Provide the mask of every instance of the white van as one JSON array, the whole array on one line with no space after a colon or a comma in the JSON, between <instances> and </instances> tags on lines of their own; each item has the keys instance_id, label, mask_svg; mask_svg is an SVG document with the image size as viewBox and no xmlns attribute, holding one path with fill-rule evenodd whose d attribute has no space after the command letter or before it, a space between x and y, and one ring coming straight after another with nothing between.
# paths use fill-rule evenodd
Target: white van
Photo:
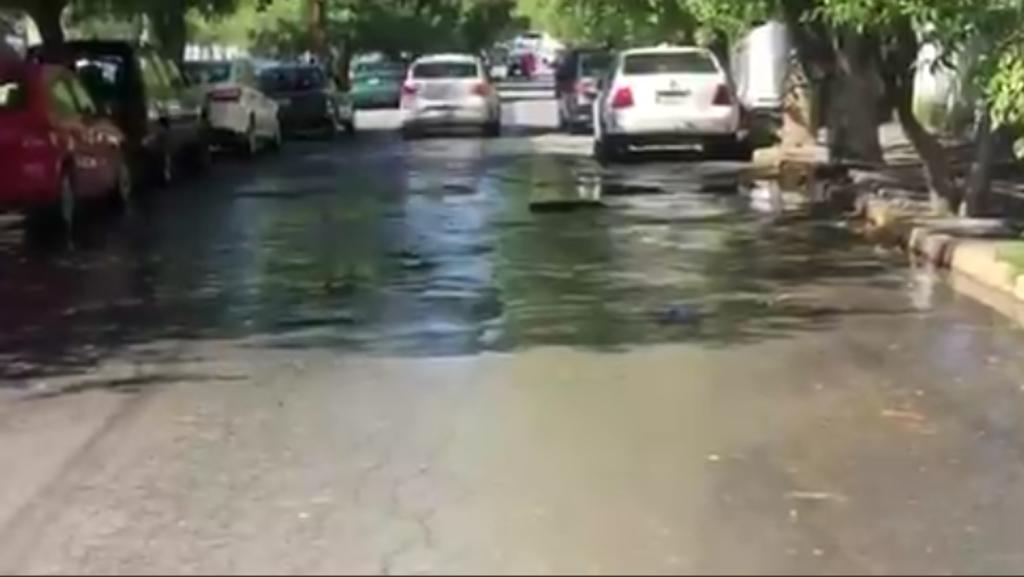
<instances>
[{"instance_id":1,"label":"white van","mask_svg":"<svg viewBox=\"0 0 1024 577\"><path fill-rule=\"evenodd\" d=\"M781 115L785 94L786 78L788 73L791 45L786 25L777 21L771 21L753 29L735 44L731 56L731 72L737 96L742 106L752 113L772 116Z\"/></svg>"}]
</instances>

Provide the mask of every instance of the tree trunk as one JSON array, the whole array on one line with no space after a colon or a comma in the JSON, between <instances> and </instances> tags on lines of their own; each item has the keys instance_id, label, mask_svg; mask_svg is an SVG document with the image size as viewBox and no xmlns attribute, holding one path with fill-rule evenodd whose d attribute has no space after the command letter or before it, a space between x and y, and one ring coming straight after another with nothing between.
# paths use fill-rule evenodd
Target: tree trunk
<instances>
[{"instance_id":1,"label":"tree trunk","mask_svg":"<svg viewBox=\"0 0 1024 577\"><path fill-rule=\"evenodd\" d=\"M961 201L960 195L947 152L939 140L922 125L913 111L913 87L915 66L919 49L915 33L909 22L894 26L892 44L886 52L886 57L881 66L883 80L887 98L896 111L902 129L922 161L925 178L928 188L933 211L942 214L955 212Z\"/></svg>"},{"instance_id":2,"label":"tree trunk","mask_svg":"<svg viewBox=\"0 0 1024 577\"><path fill-rule=\"evenodd\" d=\"M996 159L1002 149L1005 131L1000 129L994 129L990 109L986 106L982 111L982 115L978 120L977 132L975 136L976 145L974 159L968 179L965 200L964 212L967 216L976 217L986 216L990 210L989 201L994 165Z\"/></svg>"},{"instance_id":3,"label":"tree trunk","mask_svg":"<svg viewBox=\"0 0 1024 577\"><path fill-rule=\"evenodd\" d=\"M58 46L63 44L65 38L61 20L63 11L67 4L68 0L38 0L34 2L29 2L27 11L34 20L45 45L50 46Z\"/></svg>"},{"instance_id":4,"label":"tree trunk","mask_svg":"<svg viewBox=\"0 0 1024 577\"><path fill-rule=\"evenodd\" d=\"M895 96L893 100L902 129L921 159L933 209L936 213L949 213L955 211L960 202L959 194L950 166L947 152L939 140L924 128L913 111L913 94L905 82L898 86L894 86ZM910 70L906 74L913 74Z\"/></svg>"},{"instance_id":5,"label":"tree trunk","mask_svg":"<svg viewBox=\"0 0 1024 577\"><path fill-rule=\"evenodd\" d=\"M187 40L187 31L185 15L185 6L183 0L162 0L149 14L153 31L161 52L165 57L179 64L183 59Z\"/></svg>"},{"instance_id":6,"label":"tree trunk","mask_svg":"<svg viewBox=\"0 0 1024 577\"><path fill-rule=\"evenodd\" d=\"M351 89L350 75L352 55L351 41L347 39L342 39L338 44L338 48L337 61L334 66L334 70L337 76L337 80L339 84L345 91Z\"/></svg>"},{"instance_id":7,"label":"tree trunk","mask_svg":"<svg viewBox=\"0 0 1024 577\"><path fill-rule=\"evenodd\" d=\"M829 90L828 108L826 112L828 118L830 151L833 160L846 160L874 164L883 164L884 157L879 138L879 105L881 93L877 63L875 58L876 42L860 33L848 31L839 35L839 45L836 51L836 66Z\"/></svg>"},{"instance_id":8,"label":"tree trunk","mask_svg":"<svg viewBox=\"0 0 1024 577\"><path fill-rule=\"evenodd\" d=\"M309 19L311 46L309 48L310 52L321 62L325 62L328 56L326 36L327 19L326 8L324 0L309 0Z\"/></svg>"},{"instance_id":9,"label":"tree trunk","mask_svg":"<svg viewBox=\"0 0 1024 577\"><path fill-rule=\"evenodd\" d=\"M879 75L873 39L853 32L842 34L814 19L811 4L800 0L783 0L780 4L782 16L788 27L798 59L805 72L811 91L818 99L817 110L807 131L815 137L820 120L824 119L829 129L829 147L832 159L844 159L870 163L881 163L883 156L878 134L879 114L876 104L880 99Z\"/></svg>"}]
</instances>

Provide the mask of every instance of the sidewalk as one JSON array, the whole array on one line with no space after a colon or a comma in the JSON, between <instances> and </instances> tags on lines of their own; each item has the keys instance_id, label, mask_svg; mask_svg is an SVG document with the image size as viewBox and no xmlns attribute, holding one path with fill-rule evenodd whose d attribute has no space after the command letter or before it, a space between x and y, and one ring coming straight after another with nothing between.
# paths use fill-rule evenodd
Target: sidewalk
<instances>
[{"instance_id":1,"label":"sidewalk","mask_svg":"<svg viewBox=\"0 0 1024 577\"><path fill-rule=\"evenodd\" d=\"M882 130L882 140L886 153L887 166L876 169L851 170L850 176L858 187L867 187L874 193L866 202L865 213L869 226L894 231L908 251L935 266L949 269L983 286L1024 302L1024 227L1013 215L1024 215L1024 176L1015 165L1000 166L993 187L995 201L1011 215L1006 218L978 219L937 218L927 215L928 194L920 161L898 125L886 125ZM966 172L970 157L970 147L959 147L951 156L954 170Z\"/></svg>"},{"instance_id":2,"label":"sidewalk","mask_svg":"<svg viewBox=\"0 0 1024 577\"><path fill-rule=\"evenodd\" d=\"M948 269L1024 304L1024 222L1013 217L1024 217L1024 169L1013 162L997 167L993 188L993 201L1008 218L986 219L938 218L931 216L928 189L919 158L897 122L880 126L880 138L885 154L886 164L882 166L850 168L846 170L861 213L867 221L867 236L876 241L900 245L916 256L925 258L932 265ZM830 164L824 138L819 138L818 145L787 151L776 149L761 150L755 159L754 177L778 180L780 188L791 190L813 184L807 175L828 175ZM969 168L972 151L968 144L946 143L951 152L950 159L954 171L963 175ZM816 196L815 190L803 190L802 194Z\"/></svg>"}]
</instances>

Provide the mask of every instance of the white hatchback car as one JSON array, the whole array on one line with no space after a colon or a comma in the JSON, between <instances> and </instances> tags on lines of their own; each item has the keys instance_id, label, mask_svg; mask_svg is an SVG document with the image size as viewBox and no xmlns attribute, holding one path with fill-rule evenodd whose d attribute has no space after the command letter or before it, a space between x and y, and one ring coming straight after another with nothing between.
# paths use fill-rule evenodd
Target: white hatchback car
<instances>
[{"instance_id":1,"label":"white hatchback car","mask_svg":"<svg viewBox=\"0 0 1024 577\"><path fill-rule=\"evenodd\" d=\"M240 145L247 154L255 154L265 142L275 148L281 144L282 134L278 116L278 103L259 90L256 65L245 58L232 61L217 61L185 62L185 70L193 84L198 85L205 95L205 112L208 126L215 141L223 144Z\"/></svg>"},{"instance_id":2,"label":"white hatchback car","mask_svg":"<svg viewBox=\"0 0 1024 577\"><path fill-rule=\"evenodd\" d=\"M741 122L742 112L727 75L717 58L708 50L696 47L658 47L628 50L617 57L606 78L601 80L601 94L594 104L594 155L601 161L616 159L629 153L633 146L700 145L705 153L713 156L732 158L746 154L746 135Z\"/></svg>"},{"instance_id":3,"label":"white hatchback car","mask_svg":"<svg viewBox=\"0 0 1024 577\"><path fill-rule=\"evenodd\" d=\"M431 128L459 127L472 127L481 129L488 136L497 136L501 129L501 106L499 94L491 81L483 63L477 56L457 54L438 54L419 58L409 68L407 78L402 88L401 110L403 135L407 137L416 136Z\"/></svg>"}]
</instances>

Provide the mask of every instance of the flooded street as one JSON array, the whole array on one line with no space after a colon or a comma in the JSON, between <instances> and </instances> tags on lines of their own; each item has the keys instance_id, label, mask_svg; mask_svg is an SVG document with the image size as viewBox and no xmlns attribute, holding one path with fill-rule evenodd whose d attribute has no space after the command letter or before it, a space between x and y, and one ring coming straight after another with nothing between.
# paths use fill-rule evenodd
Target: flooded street
<instances>
[{"instance_id":1,"label":"flooded street","mask_svg":"<svg viewBox=\"0 0 1024 577\"><path fill-rule=\"evenodd\" d=\"M743 165L675 155L602 168L589 159L590 139L556 133L554 103L537 90L508 93L505 134L495 140L463 135L403 142L394 111L365 112L357 138L301 142L249 164L227 160L216 174L148 196L124 219L99 218L72 249L27 244L17 221L0 221L0 458L0 573L337 572L380 573L683 573L1014 573L1024 567L1015 529L1024 513L1024 333L1010 321L863 242L832 219L770 219L751 211L736 186Z\"/></svg>"}]
</instances>

